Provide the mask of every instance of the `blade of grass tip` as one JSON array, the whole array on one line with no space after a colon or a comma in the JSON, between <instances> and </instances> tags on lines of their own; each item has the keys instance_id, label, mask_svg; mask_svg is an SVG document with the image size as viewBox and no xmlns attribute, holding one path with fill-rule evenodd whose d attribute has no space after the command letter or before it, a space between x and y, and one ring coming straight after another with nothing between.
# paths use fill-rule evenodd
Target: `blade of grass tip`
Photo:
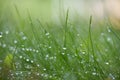
<instances>
[{"instance_id":1,"label":"blade of grass tip","mask_svg":"<svg viewBox=\"0 0 120 80\"><path fill-rule=\"evenodd\" d=\"M64 29L65 27L64 32L64 47L66 47L66 43L67 31L68 21L69 13L69 9L67 9L66 17L65 22L65 24Z\"/></svg>"},{"instance_id":2,"label":"blade of grass tip","mask_svg":"<svg viewBox=\"0 0 120 80\"><path fill-rule=\"evenodd\" d=\"M90 16L89 27L89 38L91 46L93 56L94 62L96 66L96 68L95 66L96 71L102 72L103 74L103 72L98 62L97 61L95 54L93 43L92 37L91 34L92 36L91 32L92 22L92 16ZM102 75L104 74L98 76L103 79L104 79Z\"/></svg>"}]
</instances>

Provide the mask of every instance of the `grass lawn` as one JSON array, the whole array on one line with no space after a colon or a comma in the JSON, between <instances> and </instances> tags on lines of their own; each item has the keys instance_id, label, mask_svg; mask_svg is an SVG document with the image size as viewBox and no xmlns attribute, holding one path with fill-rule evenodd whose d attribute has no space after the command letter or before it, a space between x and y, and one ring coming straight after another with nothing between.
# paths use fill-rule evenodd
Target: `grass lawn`
<instances>
[{"instance_id":1,"label":"grass lawn","mask_svg":"<svg viewBox=\"0 0 120 80\"><path fill-rule=\"evenodd\" d=\"M24 19L20 18L20 16L18 17L18 21L15 22L17 23L11 23L10 19L6 20L2 20L2 17L0 20L0 80L120 80L120 45L119 43L120 39L120 35L119 30L117 30L113 29L111 25L107 21L103 21L103 23L101 24L93 25L92 22L92 17L88 18L85 20L83 19L75 21L71 21L69 18L69 12L66 12L65 19L64 17L64 22L60 24L59 25L54 22L46 23L42 23L40 19L35 19L28 15L28 17ZM19 14L18 13L16 12L18 16Z\"/></svg>"}]
</instances>

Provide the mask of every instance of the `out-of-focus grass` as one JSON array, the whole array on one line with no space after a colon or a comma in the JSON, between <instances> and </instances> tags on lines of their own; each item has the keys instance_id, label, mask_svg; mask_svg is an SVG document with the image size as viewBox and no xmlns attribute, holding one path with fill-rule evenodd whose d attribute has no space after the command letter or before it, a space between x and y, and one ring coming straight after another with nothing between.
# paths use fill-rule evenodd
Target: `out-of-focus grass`
<instances>
[{"instance_id":1,"label":"out-of-focus grass","mask_svg":"<svg viewBox=\"0 0 120 80\"><path fill-rule=\"evenodd\" d=\"M58 25L55 23L42 23L41 20L32 18L29 12L30 11L28 11L26 19L20 18L21 14L16 12L18 16L18 21L15 21L18 23L12 23L8 18L8 21L4 20L5 21L1 20L0 29L1 34L0 41L0 79L3 80L57 80L110 80L119 80L120 78L120 67L119 69L120 61L120 50L119 39L120 41L119 30L118 32L113 29L112 29L110 25L104 21L103 20L103 24L92 25L92 20L91 18L87 20L82 19L74 21L74 22L69 19L69 12L66 13L66 16L64 20L65 22L60 25ZM16 6L16 10L17 12L17 8Z\"/></svg>"}]
</instances>

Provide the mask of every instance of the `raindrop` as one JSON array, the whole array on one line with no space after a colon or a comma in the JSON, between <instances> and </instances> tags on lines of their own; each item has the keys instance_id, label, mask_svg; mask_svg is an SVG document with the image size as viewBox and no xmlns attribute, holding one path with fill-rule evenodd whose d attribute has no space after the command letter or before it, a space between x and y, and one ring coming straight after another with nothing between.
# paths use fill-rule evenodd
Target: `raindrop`
<instances>
[{"instance_id":1,"label":"raindrop","mask_svg":"<svg viewBox=\"0 0 120 80\"><path fill-rule=\"evenodd\" d=\"M3 44L3 48L7 47L6 46L6 44Z\"/></svg>"},{"instance_id":2,"label":"raindrop","mask_svg":"<svg viewBox=\"0 0 120 80\"><path fill-rule=\"evenodd\" d=\"M68 49L64 47L63 50L64 50Z\"/></svg>"},{"instance_id":3,"label":"raindrop","mask_svg":"<svg viewBox=\"0 0 120 80\"><path fill-rule=\"evenodd\" d=\"M110 72L109 77L113 80L115 80L115 78Z\"/></svg>"},{"instance_id":4,"label":"raindrop","mask_svg":"<svg viewBox=\"0 0 120 80\"><path fill-rule=\"evenodd\" d=\"M33 53L34 52L37 50L33 49Z\"/></svg>"},{"instance_id":5,"label":"raindrop","mask_svg":"<svg viewBox=\"0 0 120 80\"><path fill-rule=\"evenodd\" d=\"M77 36L80 36L80 34L77 34Z\"/></svg>"},{"instance_id":6,"label":"raindrop","mask_svg":"<svg viewBox=\"0 0 120 80\"><path fill-rule=\"evenodd\" d=\"M65 55L65 53L60 53L63 55Z\"/></svg>"},{"instance_id":7,"label":"raindrop","mask_svg":"<svg viewBox=\"0 0 120 80\"><path fill-rule=\"evenodd\" d=\"M17 40L14 40L15 45L17 42Z\"/></svg>"},{"instance_id":8,"label":"raindrop","mask_svg":"<svg viewBox=\"0 0 120 80\"><path fill-rule=\"evenodd\" d=\"M32 63L35 61L31 60L31 64Z\"/></svg>"},{"instance_id":9,"label":"raindrop","mask_svg":"<svg viewBox=\"0 0 120 80\"><path fill-rule=\"evenodd\" d=\"M50 34L48 33L44 34L47 36Z\"/></svg>"},{"instance_id":10,"label":"raindrop","mask_svg":"<svg viewBox=\"0 0 120 80\"><path fill-rule=\"evenodd\" d=\"M40 51L36 50L36 54L37 53Z\"/></svg>"},{"instance_id":11,"label":"raindrop","mask_svg":"<svg viewBox=\"0 0 120 80\"><path fill-rule=\"evenodd\" d=\"M9 31L4 32L7 34L9 34Z\"/></svg>"},{"instance_id":12,"label":"raindrop","mask_svg":"<svg viewBox=\"0 0 120 80\"><path fill-rule=\"evenodd\" d=\"M1 38L3 33L1 31L0 34L0 38Z\"/></svg>"},{"instance_id":13,"label":"raindrop","mask_svg":"<svg viewBox=\"0 0 120 80\"><path fill-rule=\"evenodd\" d=\"M109 62L104 63L107 65L109 65Z\"/></svg>"},{"instance_id":14,"label":"raindrop","mask_svg":"<svg viewBox=\"0 0 120 80\"><path fill-rule=\"evenodd\" d=\"M102 36L106 35L102 32L101 35Z\"/></svg>"},{"instance_id":15,"label":"raindrop","mask_svg":"<svg viewBox=\"0 0 120 80\"><path fill-rule=\"evenodd\" d=\"M25 40L28 38L25 36L23 36L22 39Z\"/></svg>"},{"instance_id":16,"label":"raindrop","mask_svg":"<svg viewBox=\"0 0 120 80\"><path fill-rule=\"evenodd\" d=\"M50 56L47 54L46 57L47 58Z\"/></svg>"},{"instance_id":17,"label":"raindrop","mask_svg":"<svg viewBox=\"0 0 120 80\"><path fill-rule=\"evenodd\" d=\"M39 73L35 74L38 76L41 74Z\"/></svg>"},{"instance_id":18,"label":"raindrop","mask_svg":"<svg viewBox=\"0 0 120 80\"><path fill-rule=\"evenodd\" d=\"M32 48L29 48L30 51L32 51Z\"/></svg>"},{"instance_id":19,"label":"raindrop","mask_svg":"<svg viewBox=\"0 0 120 80\"><path fill-rule=\"evenodd\" d=\"M38 65L37 63L37 67L40 67L39 63Z\"/></svg>"},{"instance_id":20,"label":"raindrop","mask_svg":"<svg viewBox=\"0 0 120 80\"><path fill-rule=\"evenodd\" d=\"M26 59L27 63L29 60L30 59Z\"/></svg>"},{"instance_id":21,"label":"raindrop","mask_svg":"<svg viewBox=\"0 0 120 80\"><path fill-rule=\"evenodd\" d=\"M25 49L26 48L22 48L23 52Z\"/></svg>"},{"instance_id":22,"label":"raindrop","mask_svg":"<svg viewBox=\"0 0 120 80\"><path fill-rule=\"evenodd\" d=\"M97 75L97 73L95 72L93 72L92 75Z\"/></svg>"},{"instance_id":23,"label":"raindrop","mask_svg":"<svg viewBox=\"0 0 120 80\"><path fill-rule=\"evenodd\" d=\"M16 72L15 74L17 75L20 74Z\"/></svg>"},{"instance_id":24,"label":"raindrop","mask_svg":"<svg viewBox=\"0 0 120 80\"><path fill-rule=\"evenodd\" d=\"M29 69L32 67L29 65L27 65L26 68Z\"/></svg>"},{"instance_id":25,"label":"raindrop","mask_svg":"<svg viewBox=\"0 0 120 80\"><path fill-rule=\"evenodd\" d=\"M108 36L107 41L111 41L111 38L109 37Z\"/></svg>"},{"instance_id":26,"label":"raindrop","mask_svg":"<svg viewBox=\"0 0 120 80\"><path fill-rule=\"evenodd\" d=\"M51 48L51 46L47 47L50 48Z\"/></svg>"},{"instance_id":27,"label":"raindrop","mask_svg":"<svg viewBox=\"0 0 120 80\"><path fill-rule=\"evenodd\" d=\"M32 72L28 72L28 75L32 74L30 73Z\"/></svg>"},{"instance_id":28,"label":"raindrop","mask_svg":"<svg viewBox=\"0 0 120 80\"><path fill-rule=\"evenodd\" d=\"M54 57L50 57L50 59L54 59Z\"/></svg>"},{"instance_id":29,"label":"raindrop","mask_svg":"<svg viewBox=\"0 0 120 80\"><path fill-rule=\"evenodd\" d=\"M85 51L83 51L82 54L85 54Z\"/></svg>"},{"instance_id":30,"label":"raindrop","mask_svg":"<svg viewBox=\"0 0 120 80\"><path fill-rule=\"evenodd\" d=\"M52 78L51 74L49 77L50 78Z\"/></svg>"},{"instance_id":31,"label":"raindrop","mask_svg":"<svg viewBox=\"0 0 120 80\"><path fill-rule=\"evenodd\" d=\"M24 57L20 56L18 57L21 59Z\"/></svg>"},{"instance_id":32,"label":"raindrop","mask_svg":"<svg viewBox=\"0 0 120 80\"><path fill-rule=\"evenodd\" d=\"M26 47L26 51L29 51L28 47L27 49Z\"/></svg>"},{"instance_id":33,"label":"raindrop","mask_svg":"<svg viewBox=\"0 0 120 80\"><path fill-rule=\"evenodd\" d=\"M0 63L4 61L0 60Z\"/></svg>"},{"instance_id":34,"label":"raindrop","mask_svg":"<svg viewBox=\"0 0 120 80\"><path fill-rule=\"evenodd\" d=\"M45 67L43 70L46 71Z\"/></svg>"},{"instance_id":35,"label":"raindrop","mask_svg":"<svg viewBox=\"0 0 120 80\"><path fill-rule=\"evenodd\" d=\"M109 30L108 28L108 32L111 32L110 28Z\"/></svg>"}]
</instances>

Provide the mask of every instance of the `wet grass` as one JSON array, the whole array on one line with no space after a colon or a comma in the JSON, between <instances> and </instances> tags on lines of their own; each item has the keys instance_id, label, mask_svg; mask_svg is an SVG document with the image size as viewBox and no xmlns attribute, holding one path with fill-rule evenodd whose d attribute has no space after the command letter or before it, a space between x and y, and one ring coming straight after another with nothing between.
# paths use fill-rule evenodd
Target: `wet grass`
<instances>
[{"instance_id":1,"label":"wet grass","mask_svg":"<svg viewBox=\"0 0 120 80\"><path fill-rule=\"evenodd\" d=\"M98 29L94 29L92 25L92 15L88 21L82 21L81 19L79 23L71 22L70 23L69 16L69 11L67 11L65 19L65 23L61 23L61 25L59 25L52 23L42 23L41 20L34 20L30 15L28 11L28 18L24 20L19 20L17 25L7 25L7 27L4 26L6 26L6 22L2 22L2 20L1 19L0 30L0 79L3 80L119 80L120 78L120 67L119 69L120 63L120 47L119 43L120 39L119 32L111 28L111 26L106 23L101 25L96 25L99 26L106 26Z\"/></svg>"}]
</instances>

